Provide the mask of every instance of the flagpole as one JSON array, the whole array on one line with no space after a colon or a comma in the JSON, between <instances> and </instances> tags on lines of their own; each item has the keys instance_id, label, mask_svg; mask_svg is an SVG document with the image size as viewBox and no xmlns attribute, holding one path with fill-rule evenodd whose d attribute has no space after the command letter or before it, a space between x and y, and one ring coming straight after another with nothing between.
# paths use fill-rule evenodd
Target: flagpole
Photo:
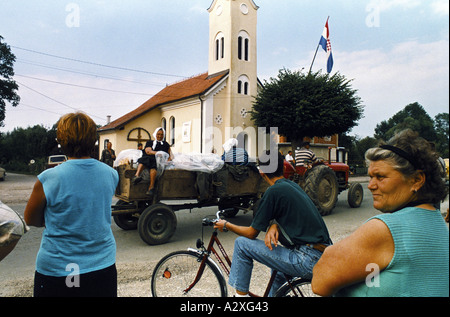
<instances>
[{"instance_id":1,"label":"flagpole","mask_svg":"<svg viewBox=\"0 0 450 317\"><path fill-rule=\"evenodd\" d=\"M308 74L310 74L312 70L313 65L315 61L318 50L320 45L320 41L319 40L319 44L318 44L314 55L313 60L311 64L310 69ZM327 21L328 22L330 16L328 16Z\"/></svg>"},{"instance_id":2,"label":"flagpole","mask_svg":"<svg viewBox=\"0 0 450 317\"><path fill-rule=\"evenodd\" d=\"M310 67L308 75L309 74L310 74L312 70L313 65L316 58L317 53L320 45L320 42L317 46L314 56L313 60Z\"/></svg>"}]
</instances>

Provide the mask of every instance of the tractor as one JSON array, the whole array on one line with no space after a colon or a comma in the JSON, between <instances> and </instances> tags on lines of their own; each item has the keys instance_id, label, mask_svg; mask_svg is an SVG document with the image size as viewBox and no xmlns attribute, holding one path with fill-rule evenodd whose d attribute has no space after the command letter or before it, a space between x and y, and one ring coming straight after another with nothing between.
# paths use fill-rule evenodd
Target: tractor
<instances>
[{"instance_id":1,"label":"tractor","mask_svg":"<svg viewBox=\"0 0 450 317\"><path fill-rule=\"evenodd\" d=\"M329 156L328 160L320 159L314 165L311 161L304 162L304 166L294 166L285 160L284 164L285 168L284 173L284 177L298 183L314 203L322 216L330 215L337 202L339 194L348 188L348 203L351 208L358 208L361 204L363 200L363 189L360 183L349 183L349 173L350 169L348 165L342 162L331 162L331 148L328 149Z\"/></svg>"}]
</instances>

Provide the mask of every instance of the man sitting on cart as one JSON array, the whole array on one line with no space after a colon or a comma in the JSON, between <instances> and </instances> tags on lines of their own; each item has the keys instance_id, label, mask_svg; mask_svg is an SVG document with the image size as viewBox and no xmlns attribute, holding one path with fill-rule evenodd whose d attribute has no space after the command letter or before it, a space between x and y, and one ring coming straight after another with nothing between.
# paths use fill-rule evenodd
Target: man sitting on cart
<instances>
[{"instance_id":1,"label":"man sitting on cart","mask_svg":"<svg viewBox=\"0 0 450 317\"><path fill-rule=\"evenodd\" d=\"M135 185L142 181L141 172L147 167L150 171L150 182L148 190L146 193L149 199L152 199L154 195L154 187L157 173L156 152L163 151L169 154L169 162L172 157L172 153L169 144L165 140L165 131L162 127L158 127L154 132L153 136L155 140L151 140L147 142L144 148L142 157L138 161L139 164L135 175L132 181Z\"/></svg>"}]
</instances>

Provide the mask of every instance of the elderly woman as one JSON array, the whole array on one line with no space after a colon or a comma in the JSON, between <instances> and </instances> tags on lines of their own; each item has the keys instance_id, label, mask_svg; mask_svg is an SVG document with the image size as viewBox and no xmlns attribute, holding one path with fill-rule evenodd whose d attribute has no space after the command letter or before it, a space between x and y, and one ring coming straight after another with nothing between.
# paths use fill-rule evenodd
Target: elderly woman
<instances>
[{"instance_id":1,"label":"elderly woman","mask_svg":"<svg viewBox=\"0 0 450 317\"><path fill-rule=\"evenodd\" d=\"M165 136L165 131L161 126L154 131L153 137L156 139L147 142L143 151L143 155L138 161L139 164L135 175L132 181L135 185L142 181L141 173L142 173L146 167L150 170L150 182L148 190L146 194L149 199L153 198L154 194L154 188L157 172L157 165L155 156L157 152L161 151L165 152L169 154L169 161L171 160L172 154L169 144L164 140Z\"/></svg>"},{"instance_id":2,"label":"elderly woman","mask_svg":"<svg viewBox=\"0 0 450 317\"><path fill-rule=\"evenodd\" d=\"M388 143L367 151L366 158L370 162L369 171L370 181L368 187L372 193L374 207L384 213L370 219L350 236L327 248L313 270L312 288L315 293L324 296L442 296L449 297L449 231L440 212L435 206L446 197L447 191L439 173L437 154L431 150L428 142L410 130L405 130L392 138Z\"/></svg>"},{"instance_id":3,"label":"elderly woman","mask_svg":"<svg viewBox=\"0 0 450 317\"><path fill-rule=\"evenodd\" d=\"M86 114L78 112L61 116L57 126L57 140L69 160L54 168L45 170L38 176L24 213L24 218L28 225L38 227L45 227L39 251L37 255L34 288L34 297L90 297L94 296L109 297L117 297L116 244L111 228L111 203L119 179L117 171L109 166L90 157L97 140L97 128L95 122Z\"/></svg>"}]
</instances>

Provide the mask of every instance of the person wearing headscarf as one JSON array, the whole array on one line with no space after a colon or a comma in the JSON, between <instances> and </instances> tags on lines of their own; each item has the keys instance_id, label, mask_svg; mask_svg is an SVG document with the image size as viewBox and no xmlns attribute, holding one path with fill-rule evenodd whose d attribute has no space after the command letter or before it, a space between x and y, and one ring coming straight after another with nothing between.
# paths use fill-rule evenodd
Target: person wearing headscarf
<instances>
[{"instance_id":1,"label":"person wearing headscarf","mask_svg":"<svg viewBox=\"0 0 450 317\"><path fill-rule=\"evenodd\" d=\"M150 198L152 198L154 194L154 188L157 172L157 165L155 155L158 151L163 151L169 154L169 160L171 160L172 155L171 151L170 146L165 140L165 131L162 127L158 127L153 134L154 139L147 142L144 148L142 157L138 161L139 164L134 178L132 180L135 185L142 181L141 172L147 167L150 171L150 182L148 190L145 194Z\"/></svg>"}]
</instances>

